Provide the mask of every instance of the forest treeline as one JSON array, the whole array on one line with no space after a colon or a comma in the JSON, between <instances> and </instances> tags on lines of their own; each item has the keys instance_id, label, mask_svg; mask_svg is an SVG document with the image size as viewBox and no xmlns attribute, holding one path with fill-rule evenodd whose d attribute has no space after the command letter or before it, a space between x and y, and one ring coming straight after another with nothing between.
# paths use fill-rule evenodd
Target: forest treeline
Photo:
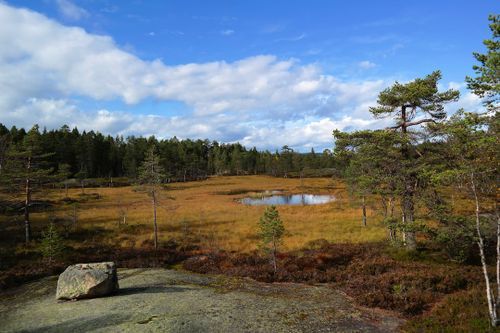
<instances>
[{"instance_id":1,"label":"forest treeline","mask_svg":"<svg viewBox=\"0 0 500 333\"><path fill-rule=\"evenodd\" d=\"M27 137L31 136L36 143L39 154L46 155L46 166L56 172L65 169L68 177L81 179L92 178L127 177L134 179L138 177L138 168L144 160L146 153L150 147L154 147L160 158L161 164L168 177L168 181L177 181L201 179L211 175L269 174L275 176L299 176L303 173L308 176L317 174L311 170L332 168L334 163L332 152L327 149L320 153L316 153L313 148L309 153L299 153L287 146L278 151L259 151L254 147L249 149L238 143L222 143L207 140L181 140L175 137L168 139L158 139L153 136L148 138L131 136L126 138L120 136L114 137L94 131L80 131L65 125L58 129L49 130L45 129L40 130L37 125L28 130L14 126L10 129L0 123L0 168L7 151L11 148L22 150Z\"/></svg>"}]
</instances>

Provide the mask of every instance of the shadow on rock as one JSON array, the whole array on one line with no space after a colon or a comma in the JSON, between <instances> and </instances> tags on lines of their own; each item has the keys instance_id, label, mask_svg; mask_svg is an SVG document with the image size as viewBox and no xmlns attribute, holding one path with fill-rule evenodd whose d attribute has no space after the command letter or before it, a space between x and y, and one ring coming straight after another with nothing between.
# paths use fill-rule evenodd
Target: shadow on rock
<instances>
[{"instance_id":1,"label":"shadow on rock","mask_svg":"<svg viewBox=\"0 0 500 333\"><path fill-rule=\"evenodd\" d=\"M125 322L131 318L127 315L115 314L104 315L104 316L88 318L85 319L79 318L52 325L48 325L31 329L23 330L17 332L24 333L47 332L78 332L91 331L97 329L101 329L118 325Z\"/></svg>"},{"instance_id":2,"label":"shadow on rock","mask_svg":"<svg viewBox=\"0 0 500 333\"><path fill-rule=\"evenodd\" d=\"M189 288L169 286L145 286L143 287L135 287L121 288L111 297L121 296L125 296L137 294L148 294L171 293L175 293L190 290Z\"/></svg>"}]
</instances>

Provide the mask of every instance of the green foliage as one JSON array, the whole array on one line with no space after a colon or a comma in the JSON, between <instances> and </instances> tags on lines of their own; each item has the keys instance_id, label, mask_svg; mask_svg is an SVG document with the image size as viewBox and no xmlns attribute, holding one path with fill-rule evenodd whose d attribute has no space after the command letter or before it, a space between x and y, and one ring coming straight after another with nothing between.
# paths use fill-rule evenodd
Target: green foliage
<instances>
[{"instance_id":1,"label":"green foliage","mask_svg":"<svg viewBox=\"0 0 500 333\"><path fill-rule=\"evenodd\" d=\"M166 177L164 169L161 165L159 156L155 152L155 148L151 147L147 152L145 158L143 162L139 168L138 180L140 184L145 185L152 187L156 187L164 182Z\"/></svg>"},{"instance_id":2,"label":"green foliage","mask_svg":"<svg viewBox=\"0 0 500 333\"><path fill-rule=\"evenodd\" d=\"M458 99L459 95L458 91L451 89L444 92L439 92L437 84L441 77L441 71L435 71L424 78L418 78L408 83L404 84L397 82L391 87L384 90L379 94L377 107L370 107L370 111L375 117L392 116L397 122L396 128L400 128L404 129L411 126L426 122L445 119L446 115L444 108L444 104ZM424 113L432 118L411 122L417 117L419 113Z\"/></svg>"},{"instance_id":3,"label":"green foliage","mask_svg":"<svg viewBox=\"0 0 500 333\"><path fill-rule=\"evenodd\" d=\"M470 90L471 90L477 95L485 98L484 103L491 109L498 105L500 93L500 19L500 15L489 15L490 29L492 32L492 39L486 39L483 42L486 47L487 51L485 54L476 52L472 54L480 64L478 65L474 65L473 68L477 76L474 78L470 77L466 77L466 81Z\"/></svg>"},{"instance_id":4,"label":"green foliage","mask_svg":"<svg viewBox=\"0 0 500 333\"><path fill-rule=\"evenodd\" d=\"M451 217L443 223L441 227L437 229L435 239L443 250L451 260L461 263L471 262L477 255L477 251L476 236L473 222L470 218L459 216L457 217Z\"/></svg>"},{"instance_id":5,"label":"green foliage","mask_svg":"<svg viewBox=\"0 0 500 333\"><path fill-rule=\"evenodd\" d=\"M458 100L459 92L452 89L442 92L438 91L438 81L442 78L439 70L423 78L418 78L406 84L397 83L379 93L377 106L369 108L374 117L392 116L396 124L388 130L368 131L358 131L351 133L333 132L336 142L335 155L343 168L345 176L352 191L362 196L369 194L379 194L386 211L384 215L389 218L393 218L392 214L395 200L400 203L402 224L391 223L390 227L392 241L395 228L404 232L406 246L416 249L416 239L415 232L422 229L415 222L416 205L426 196L426 191L431 190L430 177L435 167L441 167L440 155L431 134L425 126L421 131L409 130L421 124L438 123L446 118L444 104ZM388 202L393 206L388 209Z\"/></svg>"},{"instance_id":6,"label":"green foliage","mask_svg":"<svg viewBox=\"0 0 500 333\"><path fill-rule=\"evenodd\" d=\"M167 182L205 179L208 175L228 175L267 174L277 176L283 176L292 172L297 173L305 168L316 169L325 169L334 167L334 161L330 151L326 149L322 154L312 153L299 153L288 147L286 154L259 151L254 147L249 149L238 143L224 144L207 140L180 140L176 138L158 140L154 137L113 137L96 132L80 132L75 128L71 130L67 125L57 129L38 133L41 153L51 153L46 166L72 178L78 179L80 184L88 184L90 179L105 179L108 183L110 178L127 177L136 181L139 171L139 167L144 160L148 150L152 146L156 147L156 152L160 158L160 163L168 177ZM9 147L22 144L28 134L25 130L13 127L10 131L0 123L0 169L1 171L6 151Z\"/></svg>"},{"instance_id":7,"label":"green foliage","mask_svg":"<svg viewBox=\"0 0 500 333\"><path fill-rule=\"evenodd\" d=\"M448 295L428 312L423 315L412 318L402 327L402 331L407 332L416 332L456 333L461 332L465 333L472 332L499 332L500 328L491 328L487 313L484 309L487 307L484 296L484 290L477 288L472 289Z\"/></svg>"},{"instance_id":8,"label":"green foliage","mask_svg":"<svg viewBox=\"0 0 500 333\"><path fill-rule=\"evenodd\" d=\"M260 219L259 224L260 233L259 234L261 241L260 247L265 251L270 254L275 275L277 271L277 254L279 247L282 243L285 230L283 223L279 215L278 211L274 205L267 207L263 215Z\"/></svg>"},{"instance_id":9,"label":"green foliage","mask_svg":"<svg viewBox=\"0 0 500 333\"><path fill-rule=\"evenodd\" d=\"M54 169L49 166L49 159L54 154L44 152L41 143L41 136L38 130L38 126L36 124L24 137L22 141L16 144L11 144L6 151L2 168L2 172L0 175L0 186L12 193L21 193L25 192L26 182L30 180L30 192L33 193L42 185L52 182L57 181L57 177L54 173Z\"/></svg>"},{"instance_id":10,"label":"green foliage","mask_svg":"<svg viewBox=\"0 0 500 333\"><path fill-rule=\"evenodd\" d=\"M46 230L42 232L42 236L40 246L40 251L43 257L49 265L61 257L65 248L64 241L58 232L54 224L50 223Z\"/></svg>"},{"instance_id":11,"label":"green foliage","mask_svg":"<svg viewBox=\"0 0 500 333\"><path fill-rule=\"evenodd\" d=\"M475 113L467 113L461 110L440 126L432 128L441 139L445 148L441 152L444 161L443 168L435 168L430 174L431 182L436 186L448 186L453 190L474 200L477 194L478 203L484 212L488 213L487 202L496 194L498 175L498 164L500 159L498 129L498 113L479 114ZM440 244L445 252L450 258L459 262L470 262L477 254L477 236L473 212L458 214L447 209L443 206L437 208L438 212L436 216L440 224L434 239ZM493 214L486 214L481 219L481 227L483 235L486 241L493 238L496 233L491 229L494 222Z\"/></svg>"},{"instance_id":12,"label":"green foliage","mask_svg":"<svg viewBox=\"0 0 500 333\"><path fill-rule=\"evenodd\" d=\"M282 238L284 234L285 230L283 223L276 208L273 204L272 206L267 207L263 215L260 219L259 224L261 244L262 248L269 250L269 249L273 249L277 250L278 246L282 244Z\"/></svg>"}]
</instances>

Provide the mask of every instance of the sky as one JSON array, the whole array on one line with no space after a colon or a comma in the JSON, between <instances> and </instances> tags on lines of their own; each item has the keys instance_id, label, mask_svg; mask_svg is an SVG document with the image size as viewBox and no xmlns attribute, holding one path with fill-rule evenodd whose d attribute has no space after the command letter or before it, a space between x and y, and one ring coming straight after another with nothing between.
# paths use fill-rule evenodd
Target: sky
<instances>
[{"instance_id":1,"label":"sky","mask_svg":"<svg viewBox=\"0 0 500 333\"><path fill-rule=\"evenodd\" d=\"M485 50L482 41L491 36L487 20L488 14L499 12L500 3L492 1L340 1L330 0L218 1L188 0L154 1L68 0L0 1L0 124L29 128L35 124L49 129L58 128L65 124L83 130L96 130L109 135L171 137L239 142L246 146L274 150L286 145L297 151L320 150L333 147L332 130L337 129L345 131L382 128L390 124L390 119L374 119L368 109L376 104L377 94L397 81L404 82L426 75L437 69L442 71L441 89L455 88L461 91L461 100L446 107L450 114L461 107L471 111L481 110L481 101L467 90L464 81L465 75L473 75L473 52Z\"/></svg>"}]
</instances>

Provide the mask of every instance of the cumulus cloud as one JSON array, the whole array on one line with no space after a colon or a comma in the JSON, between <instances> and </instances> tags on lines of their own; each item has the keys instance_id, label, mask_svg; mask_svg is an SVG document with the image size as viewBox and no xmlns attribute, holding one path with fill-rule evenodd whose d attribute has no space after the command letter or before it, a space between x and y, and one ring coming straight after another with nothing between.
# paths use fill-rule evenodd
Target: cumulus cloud
<instances>
[{"instance_id":1,"label":"cumulus cloud","mask_svg":"<svg viewBox=\"0 0 500 333\"><path fill-rule=\"evenodd\" d=\"M56 4L59 12L61 16L68 20L78 21L79 20L85 18L87 18L89 15L88 11L76 5L72 2L69 0L56 0Z\"/></svg>"},{"instance_id":2,"label":"cumulus cloud","mask_svg":"<svg viewBox=\"0 0 500 333\"><path fill-rule=\"evenodd\" d=\"M145 61L117 46L111 37L86 33L82 28L65 26L33 11L11 7L0 2L0 92L0 120L6 124L29 127L35 122L48 127L56 127L66 124L113 134L155 135L161 137L172 136L215 139L225 141L240 141L246 145L272 149L287 144L297 149L332 147L332 129L372 128L381 125L368 114L368 106L375 104L377 93L392 82L385 80L347 82L326 74L315 64L301 64L297 59L279 59L272 55L259 55L232 62L220 61L204 63L193 63L171 66L160 60ZM95 101L121 101L132 105L148 99L183 102L191 111L173 116L147 115L108 109L84 109L75 101L80 99Z\"/></svg>"}]
</instances>

